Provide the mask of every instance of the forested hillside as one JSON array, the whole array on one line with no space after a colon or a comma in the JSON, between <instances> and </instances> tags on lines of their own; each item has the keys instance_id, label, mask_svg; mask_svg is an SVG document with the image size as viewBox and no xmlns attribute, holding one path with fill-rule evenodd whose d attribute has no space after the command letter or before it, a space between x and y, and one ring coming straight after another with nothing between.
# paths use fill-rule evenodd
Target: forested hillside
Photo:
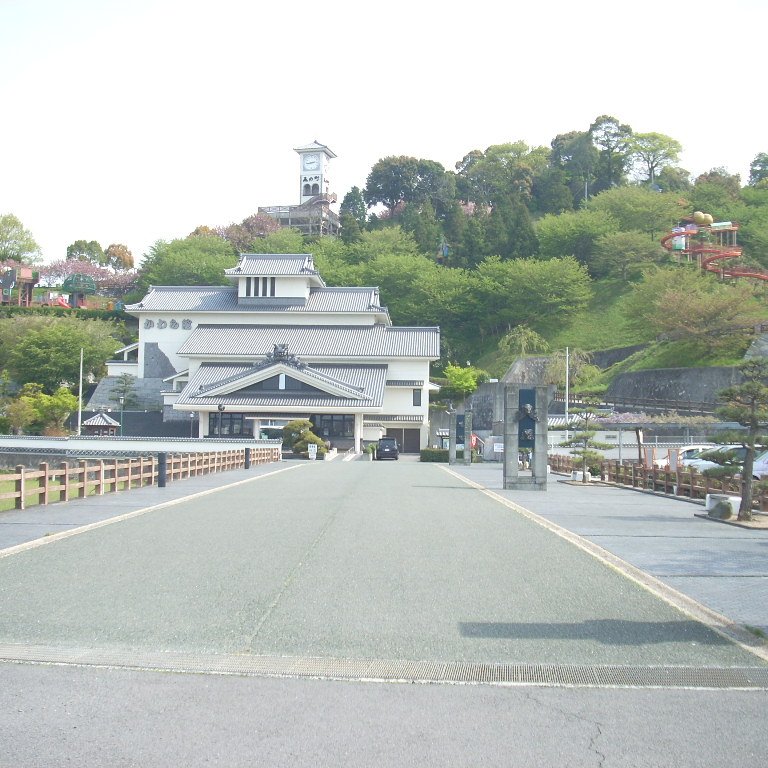
<instances>
[{"instance_id":1,"label":"forested hillside","mask_svg":"<svg viewBox=\"0 0 768 768\"><path fill-rule=\"evenodd\" d=\"M682 147L675 139L658 133L637 133L614 117L602 115L590 126L554 137L549 146L529 146L523 140L467 152L450 170L427 158L384 157L373 166L363 184L348 191L341 205L342 237L305 241L297 231L276 230L276 221L260 214L226 226L200 225L186 238L157 242L143 258L131 301L153 284L208 284L224 282L223 270L236 264L238 252L312 252L328 285L377 285L395 323L442 326L443 364L473 362L497 376L516 354L568 346L593 350L659 340L686 344L685 363L740 356L754 324L766 319L766 282L755 280L721 281L716 275L700 273L695 263L678 263L660 244L660 238L683 218L700 209L719 221L738 222L744 264L768 269L768 153L756 155L746 184L720 167L695 177L677 164Z\"/></svg>"}]
</instances>

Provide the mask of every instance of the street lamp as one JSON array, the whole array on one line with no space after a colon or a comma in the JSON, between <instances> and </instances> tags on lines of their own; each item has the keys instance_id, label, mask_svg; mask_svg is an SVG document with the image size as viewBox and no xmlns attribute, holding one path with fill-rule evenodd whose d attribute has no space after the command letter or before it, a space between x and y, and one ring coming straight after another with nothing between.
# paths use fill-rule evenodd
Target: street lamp
<instances>
[{"instance_id":1,"label":"street lamp","mask_svg":"<svg viewBox=\"0 0 768 768\"><path fill-rule=\"evenodd\" d=\"M190 419L190 438L194 437L193 432L194 424L195 412L191 412L189 413Z\"/></svg>"},{"instance_id":2,"label":"street lamp","mask_svg":"<svg viewBox=\"0 0 768 768\"><path fill-rule=\"evenodd\" d=\"M222 422L222 418L225 407L223 404L219 404L218 407L219 416L218 421L218 437L221 437Z\"/></svg>"},{"instance_id":3,"label":"street lamp","mask_svg":"<svg viewBox=\"0 0 768 768\"><path fill-rule=\"evenodd\" d=\"M118 399L119 399L120 409L120 436L123 436L123 419L124 409L125 397L121 394Z\"/></svg>"}]
</instances>

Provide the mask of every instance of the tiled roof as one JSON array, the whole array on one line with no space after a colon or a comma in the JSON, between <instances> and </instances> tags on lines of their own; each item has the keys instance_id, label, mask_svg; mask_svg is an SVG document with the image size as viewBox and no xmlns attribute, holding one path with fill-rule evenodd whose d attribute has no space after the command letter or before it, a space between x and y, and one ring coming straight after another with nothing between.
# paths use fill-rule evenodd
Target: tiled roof
<instances>
[{"instance_id":1,"label":"tiled roof","mask_svg":"<svg viewBox=\"0 0 768 768\"><path fill-rule=\"evenodd\" d=\"M306 305L267 305L239 304L236 286L201 287L187 286L159 286L153 288L140 302L125 306L127 312L174 312L178 313L201 312L250 312L254 313L275 312L325 313L346 312L362 312L387 313L386 307L379 307L378 289L369 287L339 288L317 288L311 290Z\"/></svg>"},{"instance_id":2,"label":"tiled roof","mask_svg":"<svg viewBox=\"0 0 768 768\"><path fill-rule=\"evenodd\" d=\"M440 335L438 327L395 327L377 324L369 326L213 325L199 325L177 351L180 356L201 357L234 357L254 359L272 352L275 344L286 344L289 352L302 358L321 358L328 359L412 357L438 359L440 355Z\"/></svg>"},{"instance_id":3,"label":"tiled roof","mask_svg":"<svg viewBox=\"0 0 768 768\"><path fill-rule=\"evenodd\" d=\"M240 261L236 267L225 270L225 275L234 277L243 276L288 276L309 275L319 277L319 274L315 268L312 255L308 254L241 254Z\"/></svg>"},{"instance_id":4,"label":"tiled roof","mask_svg":"<svg viewBox=\"0 0 768 768\"><path fill-rule=\"evenodd\" d=\"M281 392L243 393L236 391L223 395L207 395L205 390L219 383L236 381L240 377L245 377L254 371L254 366L247 364L229 364L203 363L176 400L176 404L197 407L219 405L256 408L361 408L380 408L382 404L386 372L386 365L333 365L321 364L306 366L301 374L309 374L315 386L320 389L331 384L338 390L342 388L348 392L348 397L329 394L308 393L285 391Z\"/></svg>"},{"instance_id":5,"label":"tiled roof","mask_svg":"<svg viewBox=\"0 0 768 768\"><path fill-rule=\"evenodd\" d=\"M115 427L120 426L119 422L113 419L103 412L98 412L93 416L82 422L82 426L113 426Z\"/></svg>"}]
</instances>

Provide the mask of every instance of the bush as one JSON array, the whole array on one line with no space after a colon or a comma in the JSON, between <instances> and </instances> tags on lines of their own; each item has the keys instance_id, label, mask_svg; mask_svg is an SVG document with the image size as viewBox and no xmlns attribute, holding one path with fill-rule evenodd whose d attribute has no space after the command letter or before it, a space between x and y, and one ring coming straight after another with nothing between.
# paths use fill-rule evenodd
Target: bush
<instances>
[{"instance_id":1,"label":"bush","mask_svg":"<svg viewBox=\"0 0 768 768\"><path fill-rule=\"evenodd\" d=\"M447 463L449 458L449 453L447 449L423 448L420 452L420 461L423 462L433 462L431 463L443 462Z\"/></svg>"},{"instance_id":2,"label":"bush","mask_svg":"<svg viewBox=\"0 0 768 768\"><path fill-rule=\"evenodd\" d=\"M292 449L294 454L301 455L308 459L308 445L313 444L317 445L317 457L323 457L327 452L327 448L325 442L319 437L308 431L302 434L301 438L294 443Z\"/></svg>"}]
</instances>

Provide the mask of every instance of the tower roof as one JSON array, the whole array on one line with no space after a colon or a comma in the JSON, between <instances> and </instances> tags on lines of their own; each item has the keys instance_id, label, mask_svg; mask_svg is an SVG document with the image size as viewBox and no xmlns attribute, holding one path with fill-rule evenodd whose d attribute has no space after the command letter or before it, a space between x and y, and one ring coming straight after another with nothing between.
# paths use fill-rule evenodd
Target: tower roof
<instances>
[{"instance_id":1,"label":"tower roof","mask_svg":"<svg viewBox=\"0 0 768 768\"><path fill-rule=\"evenodd\" d=\"M317 151L323 151L328 157L332 159L337 157L335 153L328 147L320 143L316 139L314 141L306 145L295 147L294 151L298 152Z\"/></svg>"}]
</instances>

